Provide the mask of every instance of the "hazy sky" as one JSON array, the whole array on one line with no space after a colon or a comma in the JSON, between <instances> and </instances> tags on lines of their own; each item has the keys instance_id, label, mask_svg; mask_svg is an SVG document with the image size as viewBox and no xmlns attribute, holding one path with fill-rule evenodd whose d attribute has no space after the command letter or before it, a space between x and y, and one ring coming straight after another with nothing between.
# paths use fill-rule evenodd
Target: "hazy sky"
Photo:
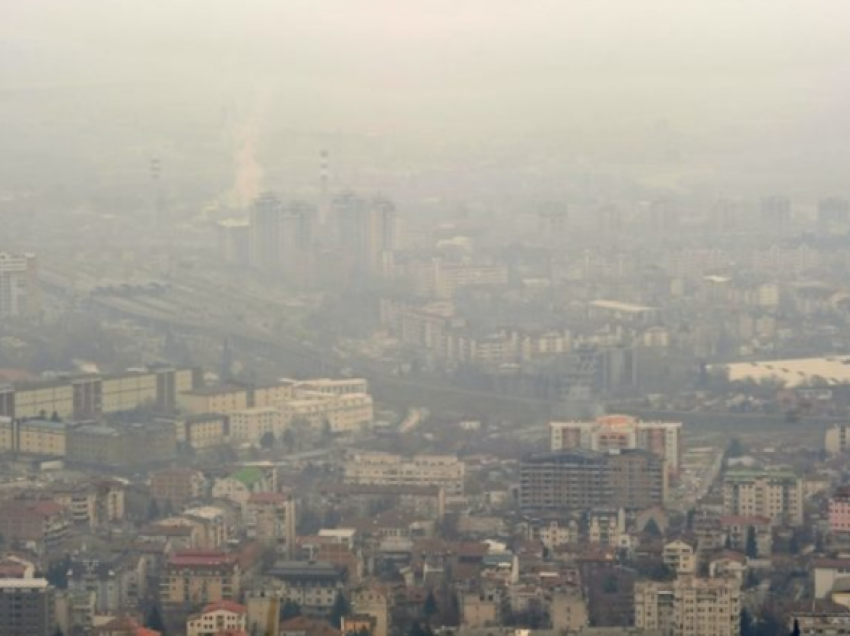
<instances>
[{"instance_id":1,"label":"hazy sky","mask_svg":"<svg viewBox=\"0 0 850 636\"><path fill-rule=\"evenodd\" d=\"M741 139L832 143L850 128L844 120L850 109L850 2L843 0L588 0L5 0L0 3L0 88L131 81L137 87L160 81L162 90L196 91L199 101L244 102L245 111L255 113L260 98L268 120L279 128L376 134L435 143L511 139L570 131L603 144L660 126L671 135L682 135L696 148L727 136L729 144Z\"/></svg>"}]
</instances>

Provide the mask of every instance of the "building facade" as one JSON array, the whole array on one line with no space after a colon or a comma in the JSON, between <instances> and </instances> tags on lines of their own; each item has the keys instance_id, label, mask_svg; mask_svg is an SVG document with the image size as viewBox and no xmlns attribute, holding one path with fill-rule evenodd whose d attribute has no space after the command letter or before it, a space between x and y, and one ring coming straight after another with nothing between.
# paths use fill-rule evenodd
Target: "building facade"
<instances>
[{"instance_id":1,"label":"building facade","mask_svg":"<svg viewBox=\"0 0 850 636\"><path fill-rule=\"evenodd\" d=\"M520 500L523 510L585 510L602 506L611 506L632 509L642 509L664 504L667 495L668 479L664 460L647 451L630 449L622 451L605 453L585 450L570 450L534 454L527 457L521 463L521 476Z\"/></svg>"},{"instance_id":2,"label":"building facade","mask_svg":"<svg viewBox=\"0 0 850 636\"><path fill-rule=\"evenodd\" d=\"M730 470L725 473L723 481L723 502L724 514L730 515L761 516L769 518L775 524L782 524L799 527L803 522L803 483L801 478L791 473L743 470Z\"/></svg>"},{"instance_id":3,"label":"building facade","mask_svg":"<svg viewBox=\"0 0 850 636\"><path fill-rule=\"evenodd\" d=\"M665 460L672 475L678 472L681 463L682 449L681 438L682 422L645 422L626 415L607 415L590 422L550 422L551 450L556 451L577 448L601 451L632 449L638 448L650 451Z\"/></svg>"}]
</instances>

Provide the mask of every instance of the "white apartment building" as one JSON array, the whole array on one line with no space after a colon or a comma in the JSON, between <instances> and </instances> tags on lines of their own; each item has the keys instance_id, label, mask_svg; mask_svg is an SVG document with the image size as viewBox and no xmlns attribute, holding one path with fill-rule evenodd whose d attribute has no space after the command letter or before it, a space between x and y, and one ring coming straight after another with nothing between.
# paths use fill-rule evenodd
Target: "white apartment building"
<instances>
[{"instance_id":1,"label":"white apartment building","mask_svg":"<svg viewBox=\"0 0 850 636\"><path fill-rule=\"evenodd\" d=\"M282 434L288 424L280 409L273 407L262 407L236 411L230 414L229 418L230 426L230 436L232 440L258 443L265 434L271 432L277 439Z\"/></svg>"},{"instance_id":2,"label":"white apartment building","mask_svg":"<svg viewBox=\"0 0 850 636\"><path fill-rule=\"evenodd\" d=\"M321 393L331 395L356 394L368 394L368 380L361 378L350 378L338 379L321 378L294 382L293 383L294 392Z\"/></svg>"},{"instance_id":3,"label":"white apartment building","mask_svg":"<svg viewBox=\"0 0 850 636\"><path fill-rule=\"evenodd\" d=\"M826 452L830 454L838 454L846 452L850 446L847 442L850 442L850 425L843 424L839 425L837 424L828 429L825 434L824 441L824 447Z\"/></svg>"},{"instance_id":4,"label":"white apartment building","mask_svg":"<svg viewBox=\"0 0 850 636\"><path fill-rule=\"evenodd\" d=\"M626 415L607 415L590 422L573 421L567 422L550 422L550 436L551 450L555 451L577 448L601 451L619 450L636 448L650 451L665 460L671 473L676 474L681 464L682 447L681 438L682 422L645 422Z\"/></svg>"},{"instance_id":5,"label":"white apartment building","mask_svg":"<svg viewBox=\"0 0 850 636\"><path fill-rule=\"evenodd\" d=\"M739 581L735 577L711 578L702 578L691 576L683 576L671 582L641 581L636 583L634 591L635 605L635 627L649 631L656 631L666 636L740 636L741 593Z\"/></svg>"},{"instance_id":6,"label":"white apartment building","mask_svg":"<svg viewBox=\"0 0 850 636\"><path fill-rule=\"evenodd\" d=\"M35 254L28 254L17 255L0 252L0 317L15 317L33 315L40 310L37 261Z\"/></svg>"},{"instance_id":7,"label":"white apartment building","mask_svg":"<svg viewBox=\"0 0 850 636\"><path fill-rule=\"evenodd\" d=\"M298 420L306 421L310 427L319 429L327 424L334 433L354 432L364 427L370 427L374 420L374 404L370 395L362 393L343 393L339 394L299 391L297 398L280 404L280 411L287 426Z\"/></svg>"},{"instance_id":8,"label":"white apartment building","mask_svg":"<svg viewBox=\"0 0 850 636\"><path fill-rule=\"evenodd\" d=\"M799 526L803 524L803 501L804 497L803 480L793 473L744 470L726 471L723 483L723 501L724 515L762 516L770 519L772 523Z\"/></svg>"},{"instance_id":9,"label":"white apartment building","mask_svg":"<svg viewBox=\"0 0 850 636\"><path fill-rule=\"evenodd\" d=\"M464 491L465 464L455 456L445 455L419 455L411 458L385 453L367 452L351 454L345 464L345 483L364 485L419 486L441 486L447 496L462 496Z\"/></svg>"}]
</instances>

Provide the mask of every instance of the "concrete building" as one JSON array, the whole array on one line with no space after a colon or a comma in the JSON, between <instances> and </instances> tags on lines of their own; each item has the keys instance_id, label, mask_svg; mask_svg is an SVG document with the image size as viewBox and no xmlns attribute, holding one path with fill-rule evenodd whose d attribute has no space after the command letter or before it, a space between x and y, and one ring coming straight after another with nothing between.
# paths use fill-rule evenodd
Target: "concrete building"
<instances>
[{"instance_id":1,"label":"concrete building","mask_svg":"<svg viewBox=\"0 0 850 636\"><path fill-rule=\"evenodd\" d=\"M850 448L850 425L836 424L825 431L824 442L824 447L826 452L834 455L844 453Z\"/></svg>"},{"instance_id":2,"label":"concrete building","mask_svg":"<svg viewBox=\"0 0 850 636\"><path fill-rule=\"evenodd\" d=\"M803 483L801 478L791 473L750 470L730 470L725 473L723 481L723 504L724 514L729 515L762 516L771 519L774 524L782 524L799 527L803 522Z\"/></svg>"},{"instance_id":3,"label":"concrete building","mask_svg":"<svg viewBox=\"0 0 850 636\"><path fill-rule=\"evenodd\" d=\"M665 636L702 636L709 634L720 636L739 636L740 628L741 595L740 584L735 578L701 578L690 576L682 576L671 582L640 581L634 586L635 627L645 630L656 630Z\"/></svg>"},{"instance_id":4,"label":"concrete building","mask_svg":"<svg viewBox=\"0 0 850 636\"><path fill-rule=\"evenodd\" d=\"M389 591L378 583L355 590L351 596L351 608L358 614L370 616L375 620L375 627L371 632L371 636L389 636L391 620L391 600Z\"/></svg>"},{"instance_id":5,"label":"concrete building","mask_svg":"<svg viewBox=\"0 0 850 636\"><path fill-rule=\"evenodd\" d=\"M281 582L283 597L299 604L304 615L310 617L325 618L329 615L338 593L343 587L345 580L344 573L332 564L320 561L280 561L270 570L270 575Z\"/></svg>"},{"instance_id":6,"label":"concrete building","mask_svg":"<svg viewBox=\"0 0 850 636\"><path fill-rule=\"evenodd\" d=\"M42 420L29 420L18 423L18 442L17 451L23 453L61 457L66 455L67 426L65 423Z\"/></svg>"},{"instance_id":7,"label":"concrete building","mask_svg":"<svg viewBox=\"0 0 850 636\"><path fill-rule=\"evenodd\" d=\"M210 413L227 414L248 409L251 405L249 401L249 388L239 386L224 386L222 387L204 387L182 392L177 397L177 403L181 411L190 414L203 414Z\"/></svg>"},{"instance_id":8,"label":"concrete building","mask_svg":"<svg viewBox=\"0 0 850 636\"><path fill-rule=\"evenodd\" d=\"M397 243L397 222L395 206L392 202L381 196L365 198L350 192L337 197L333 202L333 217L335 222L337 247L348 265L352 274L381 277L387 277L392 271L392 255Z\"/></svg>"},{"instance_id":9,"label":"concrete building","mask_svg":"<svg viewBox=\"0 0 850 636\"><path fill-rule=\"evenodd\" d=\"M57 624L55 609L55 592L45 579L0 579L0 636L54 636Z\"/></svg>"},{"instance_id":10,"label":"concrete building","mask_svg":"<svg viewBox=\"0 0 850 636\"><path fill-rule=\"evenodd\" d=\"M230 432L230 439L236 441L258 444L266 433L270 433L279 439L288 424L279 408L269 406L235 411L229 414Z\"/></svg>"},{"instance_id":11,"label":"concrete building","mask_svg":"<svg viewBox=\"0 0 850 636\"><path fill-rule=\"evenodd\" d=\"M836 608L822 609L814 605L811 609L802 611L798 610L791 612L788 618L788 634L794 633L795 621L799 629L800 636L841 636L850 633L850 611L844 608Z\"/></svg>"},{"instance_id":12,"label":"concrete building","mask_svg":"<svg viewBox=\"0 0 850 636\"><path fill-rule=\"evenodd\" d=\"M327 425L332 433L351 433L372 425L374 420L374 406L372 398L368 394L352 393L335 394L331 393L317 393L298 391L296 398L282 403L279 408L286 426L299 420L307 423L313 429L320 430Z\"/></svg>"},{"instance_id":13,"label":"concrete building","mask_svg":"<svg viewBox=\"0 0 850 636\"><path fill-rule=\"evenodd\" d=\"M116 427L88 424L70 427L68 432L67 449L67 460L84 464L105 466L136 465L173 460L176 456L176 433L173 424L152 422L145 424L133 424L128 426ZM138 449L144 449L145 453L140 453Z\"/></svg>"},{"instance_id":14,"label":"concrete building","mask_svg":"<svg viewBox=\"0 0 850 636\"><path fill-rule=\"evenodd\" d=\"M368 380L361 378L345 378L341 379L320 378L311 380L295 381L291 381L293 389L293 395L300 392L329 394L330 395L359 394L368 394Z\"/></svg>"},{"instance_id":15,"label":"concrete building","mask_svg":"<svg viewBox=\"0 0 850 636\"><path fill-rule=\"evenodd\" d=\"M19 255L0 252L0 318L17 318L37 315L40 310L40 302L37 259L35 255L30 253Z\"/></svg>"},{"instance_id":16,"label":"concrete building","mask_svg":"<svg viewBox=\"0 0 850 636\"><path fill-rule=\"evenodd\" d=\"M305 274L305 266L309 261L311 254L314 219L316 213L312 206L301 202L283 202L273 193L264 193L255 201L250 213L250 259L252 266L261 270L283 272L288 275Z\"/></svg>"},{"instance_id":17,"label":"concrete building","mask_svg":"<svg viewBox=\"0 0 850 636\"><path fill-rule=\"evenodd\" d=\"M172 468L154 472L151 477L151 495L160 503L169 502L177 509L181 508L188 503L199 499L204 496L206 487L206 480L201 472L190 468Z\"/></svg>"},{"instance_id":18,"label":"concrete building","mask_svg":"<svg viewBox=\"0 0 850 636\"><path fill-rule=\"evenodd\" d=\"M247 607L232 601L226 600L209 604L198 614L189 617L186 624L186 636L216 636L231 630L247 630Z\"/></svg>"},{"instance_id":19,"label":"concrete building","mask_svg":"<svg viewBox=\"0 0 850 636\"><path fill-rule=\"evenodd\" d=\"M846 534L850 533L850 487L844 486L837 489L834 494L830 497L829 504L829 526L830 532L838 534Z\"/></svg>"},{"instance_id":20,"label":"concrete building","mask_svg":"<svg viewBox=\"0 0 850 636\"><path fill-rule=\"evenodd\" d=\"M264 543L274 545L279 552L289 557L292 555L296 537L296 512L294 498L287 494L272 492L259 492L250 495L247 505L247 529L248 535Z\"/></svg>"},{"instance_id":21,"label":"concrete building","mask_svg":"<svg viewBox=\"0 0 850 636\"><path fill-rule=\"evenodd\" d=\"M63 457L66 455L67 425L61 422L55 422L48 420L14 420L8 417L0 417L0 451L4 451L45 456Z\"/></svg>"},{"instance_id":22,"label":"concrete building","mask_svg":"<svg viewBox=\"0 0 850 636\"><path fill-rule=\"evenodd\" d=\"M49 500L34 500L17 499L7 501L0 506L0 535L8 542L18 541L38 551L51 549L63 541L67 536L72 524L71 514L67 508Z\"/></svg>"},{"instance_id":23,"label":"concrete building","mask_svg":"<svg viewBox=\"0 0 850 636\"><path fill-rule=\"evenodd\" d=\"M639 448L650 451L666 461L669 471L673 474L677 473L681 464L682 448L681 438L682 422L645 422L633 417L624 415L605 415L592 422L550 422L551 450L556 451L576 448L603 451Z\"/></svg>"},{"instance_id":24,"label":"concrete building","mask_svg":"<svg viewBox=\"0 0 850 636\"><path fill-rule=\"evenodd\" d=\"M648 451L628 449L623 451L606 453L584 450L570 450L533 454L522 460L520 499L522 508L526 510L587 510L595 507L610 506L632 509L642 509L664 504L667 494L667 473L664 461Z\"/></svg>"},{"instance_id":25,"label":"concrete building","mask_svg":"<svg viewBox=\"0 0 850 636\"><path fill-rule=\"evenodd\" d=\"M234 557L218 551L190 550L173 553L169 559L162 573L160 595L162 603L167 606L193 606L237 599L240 592L241 574L238 562Z\"/></svg>"},{"instance_id":26,"label":"concrete building","mask_svg":"<svg viewBox=\"0 0 850 636\"><path fill-rule=\"evenodd\" d=\"M464 491L465 464L455 456L441 455L419 455L409 458L385 453L371 452L357 452L347 458L344 467L344 480L345 484L400 486L439 486L443 489L447 497L462 496Z\"/></svg>"},{"instance_id":27,"label":"concrete building","mask_svg":"<svg viewBox=\"0 0 850 636\"><path fill-rule=\"evenodd\" d=\"M688 575L695 574L696 570L696 552L694 546L682 540L675 540L665 544L662 553L662 561L670 570L678 575Z\"/></svg>"},{"instance_id":28,"label":"concrete building","mask_svg":"<svg viewBox=\"0 0 850 636\"><path fill-rule=\"evenodd\" d=\"M184 419L176 421L177 433L177 441L183 443L196 450L204 450L223 445L227 442L228 434L228 417L220 414L199 414L189 416Z\"/></svg>"},{"instance_id":29,"label":"concrete building","mask_svg":"<svg viewBox=\"0 0 850 636\"><path fill-rule=\"evenodd\" d=\"M5 414L18 418L38 418L47 419L55 413L61 419L71 418L74 410L73 389L71 384L63 380L51 380L14 383L14 412Z\"/></svg>"}]
</instances>

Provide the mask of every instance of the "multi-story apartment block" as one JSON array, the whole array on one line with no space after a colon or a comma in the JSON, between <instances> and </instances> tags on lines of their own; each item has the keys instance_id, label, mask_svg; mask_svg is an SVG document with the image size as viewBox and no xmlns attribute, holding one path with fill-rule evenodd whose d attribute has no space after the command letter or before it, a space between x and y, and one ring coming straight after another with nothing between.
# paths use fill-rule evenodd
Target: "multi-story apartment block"
<instances>
[{"instance_id":1,"label":"multi-story apartment block","mask_svg":"<svg viewBox=\"0 0 850 636\"><path fill-rule=\"evenodd\" d=\"M39 418L46 419L51 417L55 414L60 418L70 418L74 412L73 388L71 384L63 380L52 380L48 381L33 381L14 383L14 391L13 412L4 414L17 418Z\"/></svg>"},{"instance_id":2,"label":"multi-story apartment block","mask_svg":"<svg viewBox=\"0 0 850 636\"><path fill-rule=\"evenodd\" d=\"M327 425L333 433L353 432L372 425L374 417L374 407L372 398L368 394L354 393L333 394L316 392L298 391L296 398L280 404L280 410L287 425L299 421L307 422L311 428L320 429Z\"/></svg>"},{"instance_id":3,"label":"multi-story apartment block","mask_svg":"<svg viewBox=\"0 0 850 636\"><path fill-rule=\"evenodd\" d=\"M215 413L228 414L250 408L249 388L242 386L222 386L220 387L204 387L182 392L177 397L177 404L182 411L193 414Z\"/></svg>"},{"instance_id":4,"label":"multi-story apartment block","mask_svg":"<svg viewBox=\"0 0 850 636\"><path fill-rule=\"evenodd\" d=\"M184 419L178 420L175 423L177 434L177 441L183 443L196 450L202 450L212 448L226 443L228 435L228 416L220 414L200 414L188 416Z\"/></svg>"},{"instance_id":5,"label":"multi-story apartment block","mask_svg":"<svg viewBox=\"0 0 850 636\"><path fill-rule=\"evenodd\" d=\"M276 437L280 437L286 427L286 423L280 409L271 406L234 411L229 415L230 431L230 438L235 441L255 443L259 442L266 433L270 433Z\"/></svg>"},{"instance_id":6,"label":"multi-story apartment block","mask_svg":"<svg viewBox=\"0 0 850 636\"><path fill-rule=\"evenodd\" d=\"M238 562L233 556L217 551L192 550L173 553L168 561L161 576L161 602L167 606L194 606L238 598L241 582L241 574Z\"/></svg>"},{"instance_id":7,"label":"multi-story apartment block","mask_svg":"<svg viewBox=\"0 0 850 636\"><path fill-rule=\"evenodd\" d=\"M176 453L176 432L172 423L135 424L118 428L92 424L69 427L67 446L67 457L71 461L92 465L135 465L175 459ZM144 449L143 454L138 451Z\"/></svg>"},{"instance_id":8,"label":"multi-story apartment block","mask_svg":"<svg viewBox=\"0 0 850 636\"><path fill-rule=\"evenodd\" d=\"M681 434L682 424L678 422L644 422L627 415L607 415L590 422L550 422L551 450L555 451L576 448L603 451L638 448L650 451L665 460L672 475L678 472L682 453Z\"/></svg>"},{"instance_id":9,"label":"multi-story apartment block","mask_svg":"<svg viewBox=\"0 0 850 636\"><path fill-rule=\"evenodd\" d=\"M420 455L410 458L384 453L368 452L352 454L347 460L344 467L344 479L346 484L404 486L437 486L442 487L447 496L460 496L464 493L465 464L455 456L441 455Z\"/></svg>"},{"instance_id":10,"label":"multi-story apartment block","mask_svg":"<svg viewBox=\"0 0 850 636\"><path fill-rule=\"evenodd\" d=\"M769 518L775 524L798 526L803 523L803 483L801 478L791 473L747 470L730 470L725 473L723 481L723 502L724 514L731 515L762 516Z\"/></svg>"},{"instance_id":11,"label":"multi-story apartment block","mask_svg":"<svg viewBox=\"0 0 850 636\"><path fill-rule=\"evenodd\" d=\"M8 542L19 541L25 544L29 544L38 549L51 549L66 538L72 523L70 511L66 508L52 501L46 500L29 500L18 499L5 502L0 509L0 535Z\"/></svg>"},{"instance_id":12,"label":"multi-story apartment block","mask_svg":"<svg viewBox=\"0 0 850 636\"><path fill-rule=\"evenodd\" d=\"M34 254L27 254L17 255L0 252L0 318L33 316L40 311L40 304L37 259Z\"/></svg>"},{"instance_id":13,"label":"multi-story apartment block","mask_svg":"<svg viewBox=\"0 0 850 636\"><path fill-rule=\"evenodd\" d=\"M272 569L269 574L282 583L284 597L299 604L304 615L311 617L317 617L326 618L332 609L338 593L343 587L345 580L344 574L340 569L329 563L320 561L280 561Z\"/></svg>"},{"instance_id":14,"label":"multi-story apartment block","mask_svg":"<svg viewBox=\"0 0 850 636\"><path fill-rule=\"evenodd\" d=\"M250 494L247 506L247 527L248 535L262 542L274 545L279 552L291 556L295 542L296 534L296 522L295 501L290 495L276 492L262 492Z\"/></svg>"},{"instance_id":15,"label":"multi-story apartment block","mask_svg":"<svg viewBox=\"0 0 850 636\"><path fill-rule=\"evenodd\" d=\"M829 528L832 533L842 534L846 534L850 533L850 487L844 486L837 489L830 498L829 503Z\"/></svg>"},{"instance_id":16,"label":"multi-story apartment block","mask_svg":"<svg viewBox=\"0 0 850 636\"><path fill-rule=\"evenodd\" d=\"M52 500L67 509L71 516L73 523L86 525L92 528L97 528L100 524L118 521L124 519L125 501L125 488L123 483L118 481L106 479L94 482L55 486L47 491Z\"/></svg>"},{"instance_id":17,"label":"multi-story apartment block","mask_svg":"<svg viewBox=\"0 0 850 636\"><path fill-rule=\"evenodd\" d=\"M824 445L826 452L832 454L838 454L847 452L850 447L850 425L841 424L832 426L825 432Z\"/></svg>"},{"instance_id":18,"label":"multi-story apartment block","mask_svg":"<svg viewBox=\"0 0 850 636\"><path fill-rule=\"evenodd\" d=\"M635 605L635 627L649 631L656 631L666 636L703 636L708 633L717 636L739 636L740 628L741 595L740 582L735 578L700 578L692 576L681 576L674 581L668 582L642 581L636 583L634 591Z\"/></svg>"},{"instance_id":19,"label":"multi-story apartment block","mask_svg":"<svg viewBox=\"0 0 850 636\"><path fill-rule=\"evenodd\" d=\"M154 472L151 478L151 495L159 502L169 502L176 508L180 508L192 501L200 499L204 495L206 486L206 480L201 472L190 468L173 468Z\"/></svg>"},{"instance_id":20,"label":"multi-story apartment block","mask_svg":"<svg viewBox=\"0 0 850 636\"><path fill-rule=\"evenodd\" d=\"M563 510L567 509L584 510L602 506L612 506L630 509L641 509L664 504L667 494L667 473L664 460L647 451L632 449L606 453L579 449L533 454L523 460L521 466L521 506L527 510Z\"/></svg>"},{"instance_id":21,"label":"multi-story apartment block","mask_svg":"<svg viewBox=\"0 0 850 636\"><path fill-rule=\"evenodd\" d=\"M51 418L54 414L63 419L74 418L81 419L92 418L105 414L129 411L139 408L151 408L163 413L171 413L176 408L176 394L191 391L198 381L197 369L177 369L169 367L157 367L145 370L136 370L113 376L103 376L88 374L64 377L59 379L20 382L0 387L0 415L16 418Z\"/></svg>"},{"instance_id":22,"label":"multi-story apartment block","mask_svg":"<svg viewBox=\"0 0 850 636\"><path fill-rule=\"evenodd\" d=\"M319 505L332 507L344 516L370 516L371 512L377 509L394 509L431 519L441 519L445 513L445 492L441 486L406 486L331 484L321 486L316 494Z\"/></svg>"},{"instance_id":23,"label":"multi-story apartment block","mask_svg":"<svg viewBox=\"0 0 850 636\"><path fill-rule=\"evenodd\" d=\"M0 636L52 636L55 632L56 627L55 604L55 589L44 579L0 579Z\"/></svg>"},{"instance_id":24,"label":"multi-story apartment block","mask_svg":"<svg viewBox=\"0 0 850 636\"><path fill-rule=\"evenodd\" d=\"M292 381L293 393L292 398L297 392L320 393L333 395L356 394L368 394L368 380L361 378L349 378L339 379L319 378L310 380L296 381Z\"/></svg>"}]
</instances>

